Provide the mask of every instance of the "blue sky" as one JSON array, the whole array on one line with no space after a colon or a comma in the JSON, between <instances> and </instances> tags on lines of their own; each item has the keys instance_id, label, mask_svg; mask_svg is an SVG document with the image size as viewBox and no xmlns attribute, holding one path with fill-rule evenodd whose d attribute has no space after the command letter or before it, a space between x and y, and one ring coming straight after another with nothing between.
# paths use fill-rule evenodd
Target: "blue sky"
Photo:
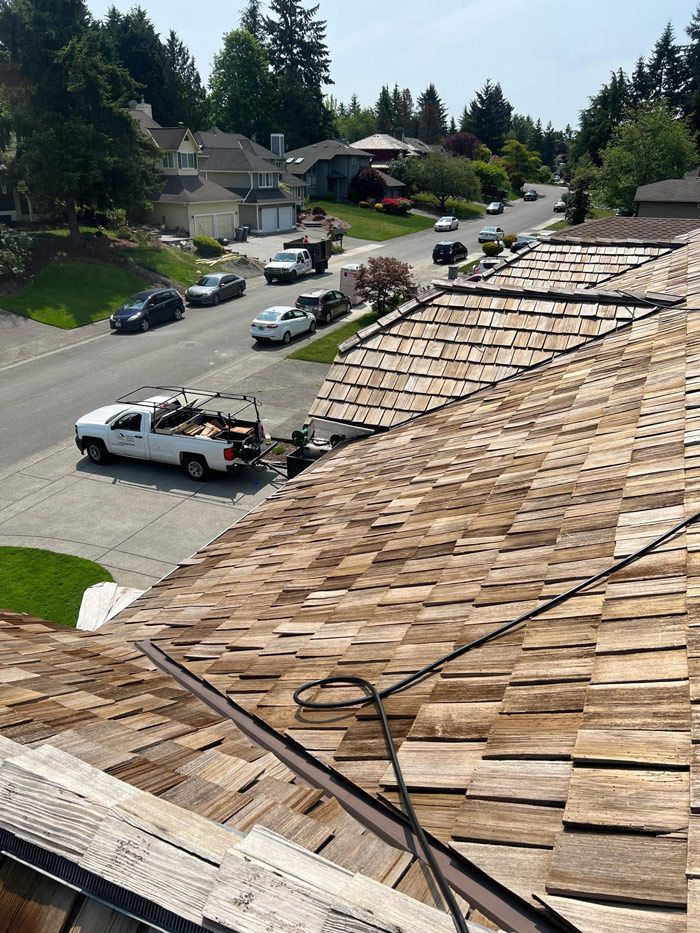
<instances>
[{"instance_id":1,"label":"blue sky","mask_svg":"<svg viewBox=\"0 0 700 933\"><path fill-rule=\"evenodd\" d=\"M334 86L328 90L343 101L356 91L362 103L373 104L383 83L410 88L415 97L432 80L455 118L488 76L501 82L504 92L517 111L554 122L556 127L577 123L579 111L615 67L631 70L638 55L648 53L669 18L679 40L685 41L684 30L698 4L698 0L604 0L586 0L576 6L568 0L441 0L320 0L320 16L327 20ZM242 0L141 0L161 35L173 27L194 54L203 77L208 78L211 62L225 32L237 27ZM87 0L94 15L101 16L111 4L108 0ZM113 0L118 9L126 11L133 5L132 0Z\"/></svg>"}]
</instances>

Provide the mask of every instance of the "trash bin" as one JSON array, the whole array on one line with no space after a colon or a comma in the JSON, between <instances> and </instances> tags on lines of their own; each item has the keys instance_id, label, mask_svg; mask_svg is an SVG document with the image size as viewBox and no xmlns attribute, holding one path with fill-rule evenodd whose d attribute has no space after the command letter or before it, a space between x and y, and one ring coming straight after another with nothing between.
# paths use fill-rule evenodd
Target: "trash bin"
<instances>
[{"instance_id":1,"label":"trash bin","mask_svg":"<svg viewBox=\"0 0 700 933\"><path fill-rule=\"evenodd\" d=\"M244 226L241 228L242 232L242 241L247 241L250 228L248 227L250 226Z\"/></svg>"},{"instance_id":2,"label":"trash bin","mask_svg":"<svg viewBox=\"0 0 700 933\"><path fill-rule=\"evenodd\" d=\"M241 241L243 237L242 231L242 227L236 227L234 230L234 241L237 242Z\"/></svg>"}]
</instances>

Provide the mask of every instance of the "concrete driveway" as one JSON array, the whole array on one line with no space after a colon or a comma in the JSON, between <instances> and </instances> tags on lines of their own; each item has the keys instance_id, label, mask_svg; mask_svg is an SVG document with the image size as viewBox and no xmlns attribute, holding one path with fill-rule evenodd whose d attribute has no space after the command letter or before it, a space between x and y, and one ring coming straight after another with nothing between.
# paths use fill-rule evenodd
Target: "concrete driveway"
<instances>
[{"instance_id":1,"label":"concrete driveway","mask_svg":"<svg viewBox=\"0 0 700 933\"><path fill-rule=\"evenodd\" d=\"M41 548L84 557L104 565L119 584L148 588L182 561L224 531L284 484L284 480L271 470L241 469L239 474L216 476L204 485L191 481L178 469L122 460L98 468L82 457L75 446L59 445L0 477L0 544Z\"/></svg>"}]
</instances>

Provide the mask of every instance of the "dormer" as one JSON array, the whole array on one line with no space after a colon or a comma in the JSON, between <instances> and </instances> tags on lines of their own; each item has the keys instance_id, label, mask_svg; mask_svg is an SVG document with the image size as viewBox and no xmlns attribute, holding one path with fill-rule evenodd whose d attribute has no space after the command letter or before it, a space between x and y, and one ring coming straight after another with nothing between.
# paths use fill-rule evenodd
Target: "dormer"
<instances>
[{"instance_id":1,"label":"dormer","mask_svg":"<svg viewBox=\"0 0 700 933\"><path fill-rule=\"evenodd\" d=\"M202 157L201 150L190 130L183 126L176 127L150 128L148 131L161 151L161 168L164 174L193 176L199 174L200 166L199 161Z\"/></svg>"}]
</instances>

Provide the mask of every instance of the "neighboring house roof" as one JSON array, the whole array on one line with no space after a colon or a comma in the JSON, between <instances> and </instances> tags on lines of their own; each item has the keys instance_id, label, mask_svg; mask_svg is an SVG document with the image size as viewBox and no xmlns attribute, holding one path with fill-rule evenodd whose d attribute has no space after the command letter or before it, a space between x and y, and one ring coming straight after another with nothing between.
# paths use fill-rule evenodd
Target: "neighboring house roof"
<instances>
[{"instance_id":1,"label":"neighboring house roof","mask_svg":"<svg viewBox=\"0 0 700 933\"><path fill-rule=\"evenodd\" d=\"M351 146L357 149L369 151L379 150L380 151L393 150L400 152L411 154L418 154L418 150L407 140L403 141L397 139L387 134L374 134L352 143Z\"/></svg>"},{"instance_id":2,"label":"neighboring house roof","mask_svg":"<svg viewBox=\"0 0 700 933\"><path fill-rule=\"evenodd\" d=\"M195 134L197 141L204 148L209 149L224 148L222 149L240 148L265 161L277 161L278 157L269 149L242 134L225 132L215 127L208 130L199 132Z\"/></svg>"},{"instance_id":3,"label":"neighboring house roof","mask_svg":"<svg viewBox=\"0 0 700 933\"><path fill-rule=\"evenodd\" d=\"M386 187L400 187L406 189L408 186L403 182L391 176L384 172L377 170L383 182Z\"/></svg>"},{"instance_id":4,"label":"neighboring house roof","mask_svg":"<svg viewBox=\"0 0 700 933\"><path fill-rule=\"evenodd\" d=\"M317 143L291 151L286 154L286 171L296 175L301 175L312 169L319 161L330 161L337 156L346 156L372 158L369 153L363 152L356 147L339 140L324 140Z\"/></svg>"},{"instance_id":5,"label":"neighboring house roof","mask_svg":"<svg viewBox=\"0 0 700 933\"><path fill-rule=\"evenodd\" d=\"M242 172L247 173L251 172L258 173L281 173L277 167L265 161L252 152L241 146L236 146L232 148L209 148L203 147L203 151L208 157L206 172L227 172L231 173Z\"/></svg>"},{"instance_id":6,"label":"neighboring house roof","mask_svg":"<svg viewBox=\"0 0 700 933\"><path fill-rule=\"evenodd\" d=\"M403 141L411 146L421 154L429 155L436 151L442 151L442 147L438 145L430 145L417 138L405 136Z\"/></svg>"},{"instance_id":7,"label":"neighboring house roof","mask_svg":"<svg viewBox=\"0 0 700 933\"><path fill-rule=\"evenodd\" d=\"M180 127L171 127L147 128L147 131L161 150L166 151L177 151L188 133L187 127Z\"/></svg>"},{"instance_id":8,"label":"neighboring house roof","mask_svg":"<svg viewBox=\"0 0 700 933\"><path fill-rule=\"evenodd\" d=\"M137 122L143 130L149 130L155 128L161 128L161 125L149 114L142 110L130 108L129 113Z\"/></svg>"},{"instance_id":9,"label":"neighboring house roof","mask_svg":"<svg viewBox=\"0 0 700 933\"><path fill-rule=\"evenodd\" d=\"M593 239L589 242L552 238L519 252L484 275L485 280L499 284L553 287L593 286L621 272L648 262L671 250L671 245L636 242L616 242Z\"/></svg>"},{"instance_id":10,"label":"neighboring house roof","mask_svg":"<svg viewBox=\"0 0 700 933\"><path fill-rule=\"evenodd\" d=\"M291 194L278 188L266 189L248 189L239 188L230 190L239 195L246 204L255 204L270 203L281 204L294 203L294 199Z\"/></svg>"},{"instance_id":11,"label":"neighboring house roof","mask_svg":"<svg viewBox=\"0 0 700 933\"><path fill-rule=\"evenodd\" d=\"M168 175L162 176L163 182L163 188L155 203L185 203L208 202L237 202L243 200L242 196L200 176Z\"/></svg>"},{"instance_id":12,"label":"neighboring house roof","mask_svg":"<svg viewBox=\"0 0 700 933\"><path fill-rule=\"evenodd\" d=\"M280 178L281 182L291 187L307 187L307 182L301 177L296 175L285 173Z\"/></svg>"},{"instance_id":13,"label":"neighboring house roof","mask_svg":"<svg viewBox=\"0 0 700 933\"><path fill-rule=\"evenodd\" d=\"M639 203L646 202L677 203L700 203L700 178L696 175L679 179L670 179L637 187L635 201Z\"/></svg>"},{"instance_id":14,"label":"neighboring house roof","mask_svg":"<svg viewBox=\"0 0 700 933\"><path fill-rule=\"evenodd\" d=\"M484 283L442 285L430 298L410 302L344 342L312 406L310 416L345 422L367 428L388 428L404 422L455 399L463 397L551 358L649 312L649 303L611 292L599 294L583 289L543 289L498 286Z\"/></svg>"},{"instance_id":15,"label":"neighboring house roof","mask_svg":"<svg viewBox=\"0 0 700 933\"><path fill-rule=\"evenodd\" d=\"M582 239L587 242L597 239L617 241L626 241L635 240L647 242L667 242L682 234L700 229L699 219L687 218L657 217L635 217L612 216L585 222L557 232L556 240L577 240Z\"/></svg>"}]
</instances>

